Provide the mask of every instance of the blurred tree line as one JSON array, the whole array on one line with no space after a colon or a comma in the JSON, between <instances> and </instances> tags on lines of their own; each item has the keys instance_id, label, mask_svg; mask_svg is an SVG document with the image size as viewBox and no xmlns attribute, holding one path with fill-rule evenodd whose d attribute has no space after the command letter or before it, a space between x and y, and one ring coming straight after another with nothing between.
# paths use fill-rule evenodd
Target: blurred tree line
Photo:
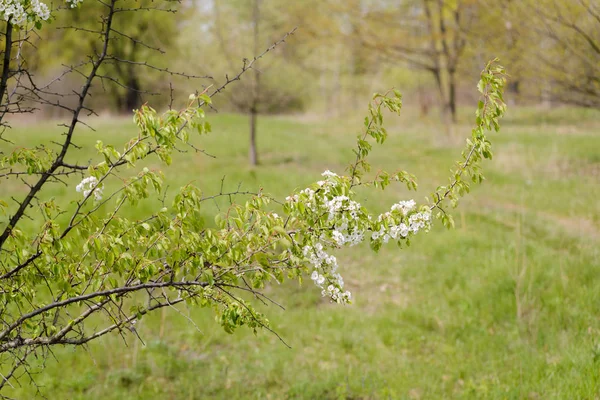
<instances>
[{"instance_id":1,"label":"blurred tree line","mask_svg":"<svg viewBox=\"0 0 600 400\"><path fill-rule=\"evenodd\" d=\"M499 56L510 72L509 102L557 104L567 103L588 107L600 108L600 0L302 0L184 0L180 2L143 0L128 0L132 9L158 9L151 12L124 12L116 29L124 39L113 46L111 57L122 62L108 62L103 71L103 86L94 89L94 107L125 114L149 100L154 106L168 106L171 96L179 96L192 90L219 84L239 70L245 59L251 59L296 26L298 31L270 55L256 63L252 72L220 98L214 106L220 110L249 113L251 130L255 130L257 115L269 113L320 112L336 114L363 104L371 92L394 85L419 104L422 114L436 108L447 122L456 122L459 104L470 100L471 87L486 59ZM36 42L39 49L31 60L38 76L54 76L63 65L86 64L79 56L95 50L100 23L97 6L91 1L87 6L59 14L52 27L45 28ZM204 77L193 83L176 71ZM80 83L64 79L63 85L75 87ZM165 53L158 57L149 48L159 48ZM82 40L83 32L90 40Z\"/></svg>"}]
</instances>

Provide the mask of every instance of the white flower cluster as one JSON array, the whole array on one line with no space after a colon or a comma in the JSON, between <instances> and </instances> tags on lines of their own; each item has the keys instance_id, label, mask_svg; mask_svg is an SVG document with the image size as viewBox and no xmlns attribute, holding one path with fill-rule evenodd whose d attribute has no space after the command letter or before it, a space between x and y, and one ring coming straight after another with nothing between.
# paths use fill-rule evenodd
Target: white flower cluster
<instances>
[{"instance_id":1,"label":"white flower cluster","mask_svg":"<svg viewBox=\"0 0 600 400\"><path fill-rule=\"evenodd\" d=\"M344 184L337 174L327 170L322 175L325 179L318 182L316 188L306 188L295 195L287 198L287 202L296 203L301 201L307 211L313 214L314 220L320 220L321 226L320 234L315 239L319 242L303 247L304 256L309 259L314 268L311 277L315 284L322 289L322 295L327 296L339 303L346 303L350 301L352 294L348 291L343 291L344 282L342 277L337 271L338 265L335 257L326 253L325 248L347 245L351 246L361 243L364 239L364 233L368 226L364 213L361 209L361 205L344 195L340 195L343 191L340 185ZM326 221L322 218L327 216Z\"/></svg>"},{"instance_id":2,"label":"white flower cluster","mask_svg":"<svg viewBox=\"0 0 600 400\"><path fill-rule=\"evenodd\" d=\"M30 7L27 7L26 2L22 0L0 0L0 18L16 26L23 26L27 22L28 18L38 21L41 20L45 21L49 19L50 15L50 11L47 5L37 0L32 0L28 3Z\"/></svg>"},{"instance_id":3,"label":"white flower cluster","mask_svg":"<svg viewBox=\"0 0 600 400\"><path fill-rule=\"evenodd\" d=\"M338 175L337 174L330 171L331 170L327 170L322 173L322 176L329 178L332 177L338 177Z\"/></svg>"},{"instance_id":4,"label":"white flower cluster","mask_svg":"<svg viewBox=\"0 0 600 400\"><path fill-rule=\"evenodd\" d=\"M77 7L79 4L83 2L83 0L66 0L67 3L70 3L70 7L73 8Z\"/></svg>"},{"instance_id":5,"label":"white flower cluster","mask_svg":"<svg viewBox=\"0 0 600 400\"><path fill-rule=\"evenodd\" d=\"M27 18L27 14L24 9L23 5L17 0L2 0L0 3L0 12L4 20L18 26L23 24Z\"/></svg>"},{"instance_id":6,"label":"white flower cluster","mask_svg":"<svg viewBox=\"0 0 600 400\"><path fill-rule=\"evenodd\" d=\"M95 177L91 176L83 179L76 187L76 192L83 192L84 199L85 197L86 199L93 189L93 192L96 200L99 201L102 199L102 187L97 187L99 182Z\"/></svg>"},{"instance_id":7,"label":"white flower cluster","mask_svg":"<svg viewBox=\"0 0 600 400\"><path fill-rule=\"evenodd\" d=\"M396 204L394 204L391 208L392 211L400 211L403 215L407 215L410 212L416 207L416 203L413 199L406 201L401 201Z\"/></svg>"},{"instance_id":8,"label":"white flower cluster","mask_svg":"<svg viewBox=\"0 0 600 400\"><path fill-rule=\"evenodd\" d=\"M363 241L365 228L360 222L359 215L361 211L361 204L350 199L344 195L335 197L325 203L328 214L328 221L335 221L334 229L331 234L331 237L338 246L346 245L351 246L357 245Z\"/></svg>"},{"instance_id":9,"label":"white flower cluster","mask_svg":"<svg viewBox=\"0 0 600 400\"><path fill-rule=\"evenodd\" d=\"M339 183L335 178L340 177L336 174L328 170L321 175L327 178L317 182L318 188L314 190L308 187L297 194L286 198L287 202L298 202L301 197L305 206L319 217L323 214L327 214L327 221L333 224L333 229L330 234L323 237L320 239L330 239L338 246L348 245L353 246L361 243L364 239L364 233L367 227L362 218L362 212L360 203L352 200L347 196L343 195L333 196L334 190Z\"/></svg>"},{"instance_id":10,"label":"white flower cluster","mask_svg":"<svg viewBox=\"0 0 600 400\"><path fill-rule=\"evenodd\" d=\"M347 231L347 225L342 224L332 231L332 238L338 246L342 246L347 245L351 247L361 243L364 239L364 231L356 229L351 233L343 233Z\"/></svg>"},{"instance_id":11,"label":"white flower cluster","mask_svg":"<svg viewBox=\"0 0 600 400\"><path fill-rule=\"evenodd\" d=\"M296 202L300 199L300 195L306 195L308 198L308 202L309 208L314 209L314 204L316 191L310 188L306 188L295 195L286 197L286 201L291 202ZM324 194L328 194L330 191L332 182L328 180L322 180L317 182L317 185L321 188L323 188ZM338 175L328 170L327 170L321 174L328 178L338 177Z\"/></svg>"},{"instance_id":12,"label":"white flower cluster","mask_svg":"<svg viewBox=\"0 0 600 400\"><path fill-rule=\"evenodd\" d=\"M418 211L415 200L401 201L391 207L391 210L378 216L376 220L366 213L359 203L351 199L348 194L350 187L348 179L327 170L321 175L326 178L315 185L286 198L288 207L303 214L304 218L314 222L315 230L302 249L304 257L314 266L311 278L317 287L322 288L322 294L339 303L348 303L351 298L350 292L343 290L344 282L338 270L337 259L325 251L343 246L353 246L364 242L367 231L372 231L370 238L378 246L392 239L398 241L405 239L423 229L429 231L431 224L431 210L424 208Z\"/></svg>"},{"instance_id":13,"label":"white flower cluster","mask_svg":"<svg viewBox=\"0 0 600 400\"><path fill-rule=\"evenodd\" d=\"M353 219L356 219L358 210L360 212L360 204L356 202L351 200L347 196L341 195L343 196L337 196L326 202L326 206L328 213L328 220L331 221L337 216L337 214L343 211L348 211Z\"/></svg>"},{"instance_id":14,"label":"white flower cluster","mask_svg":"<svg viewBox=\"0 0 600 400\"><path fill-rule=\"evenodd\" d=\"M337 271L338 266L336 257L325 253L322 243L318 243L313 246L305 246L303 250L304 256L309 259L315 269L311 274L311 278L317 286L322 289L322 295L329 297L333 300L340 303L348 303L351 299L351 293L348 291L342 292L344 284L343 278ZM326 283L329 283L326 288L325 285Z\"/></svg>"},{"instance_id":15,"label":"white flower cluster","mask_svg":"<svg viewBox=\"0 0 600 400\"><path fill-rule=\"evenodd\" d=\"M39 0L31 0L31 7L34 14L41 20L45 21L49 19L50 15L50 11L48 7L45 3L40 2Z\"/></svg>"},{"instance_id":16,"label":"white flower cluster","mask_svg":"<svg viewBox=\"0 0 600 400\"><path fill-rule=\"evenodd\" d=\"M374 231L370 237L374 240L382 239L383 243L388 243L389 239L399 240L406 237L411 233L415 234L422 229L429 231L431 224L431 212L427 210L411 214L407 220L404 217L403 222L398 223L393 214L394 211L400 212L403 217L415 209L416 204L413 199L408 201L402 201L396 204L391 207L392 212L387 212L378 216L378 222L383 222L380 227L379 231Z\"/></svg>"},{"instance_id":17,"label":"white flower cluster","mask_svg":"<svg viewBox=\"0 0 600 400\"><path fill-rule=\"evenodd\" d=\"M314 211L314 204L315 196L316 192L310 188L306 188L295 195L286 197L286 201L291 202L298 202L300 198L300 195L306 195L308 199L306 203L310 209Z\"/></svg>"},{"instance_id":18,"label":"white flower cluster","mask_svg":"<svg viewBox=\"0 0 600 400\"><path fill-rule=\"evenodd\" d=\"M431 213L428 209L427 211L419 212L411 215L409 218L410 225L409 226L409 231L415 234L421 229L425 229L425 232L429 230L431 226Z\"/></svg>"}]
</instances>

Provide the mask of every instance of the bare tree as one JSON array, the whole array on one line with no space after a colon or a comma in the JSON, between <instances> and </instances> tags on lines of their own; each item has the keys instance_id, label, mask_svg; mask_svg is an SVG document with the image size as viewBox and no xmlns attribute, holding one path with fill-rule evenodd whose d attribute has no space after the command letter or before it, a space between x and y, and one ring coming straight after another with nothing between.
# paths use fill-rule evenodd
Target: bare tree
<instances>
[{"instance_id":1,"label":"bare tree","mask_svg":"<svg viewBox=\"0 0 600 400\"><path fill-rule=\"evenodd\" d=\"M391 61L402 61L411 67L429 72L435 81L442 104L444 113L451 122L457 122L457 73L467 42L468 27L476 16L477 4L463 0L454 1L438 0L414 0L400 4L383 2L384 6L374 7L357 17L362 21L356 25L361 28L357 31L358 37L369 47L378 51Z\"/></svg>"},{"instance_id":2,"label":"bare tree","mask_svg":"<svg viewBox=\"0 0 600 400\"><path fill-rule=\"evenodd\" d=\"M218 56L215 62L225 64L220 68L225 68L231 71L235 70L236 60L243 55L247 55L251 48L255 53L267 43L279 37L293 25L281 18L281 13L271 2L271 7L266 7L263 0L240 1L236 0L216 0L213 8L215 19L213 26L213 34L218 47ZM276 82L275 78L287 74L286 67L293 62L290 53L282 53L286 50L282 48L277 50L279 57L273 61L274 55L270 57L271 63L260 63L260 67L255 64L248 80L241 83L237 86L238 90L226 94L226 98L236 111L242 112L248 116L249 122L249 160L251 165L259 164L258 137L258 119L261 114L289 109L298 103L299 94L289 87ZM277 68L277 76L268 72Z\"/></svg>"},{"instance_id":3,"label":"bare tree","mask_svg":"<svg viewBox=\"0 0 600 400\"><path fill-rule=\"evenodd\" d=\"M258 108L260 95L260 73L258 70L254 70L252 76L253 77L251 93L252 93L250 108L250 133L249 156L251 165L258 165L258 157L256 141L257 131ZM253 30L253 50L254 54L258 54L260 43L260 10L261 0L253 0L252 20Z\"/></svg>"},{"instance_id":4,"label":"bare tree","mask_svg":"<svg viewBox=\"0 0 600 400\"><path fill-rule=\"evenodd\" d=\"M552 96L558 101L583 107L600 108L600 5L597 1L589 0L579 0L571 2L561 3L553 0L540 3L535 3L524 9L538 21L541 28L537 29L540 41L545 41L547 45L537 51L540 62L533 66L538 74L549 79L552 90Z\"/></svg>"},{"instance_id":5,"label":"bare tree","mask_svg":"<svg viewBox=\"0 0 600 400\"><path fill-rule=\"evenodd\" d=\"M249 93L249 97L243 96L229 96L228 99L234 104L237 109L247 112L249 119L249 161L251 165L255 166L259 164L257 145L257 125L260 105L261 85L260 72L256 67L251 74L251 78L246 91ZM216 33L222 54L228 64L229 68L233 68L235 58L230 47L227 43L227 38L224 32L224 24L220 1L215 1L215 13ZM260 29L261 19L261 0L252 0L251 7L251 14L249 24L251 28L252 43L251 43L254 54L257 54L261 41L261 33Z\"/></svg>"}]
</instances>

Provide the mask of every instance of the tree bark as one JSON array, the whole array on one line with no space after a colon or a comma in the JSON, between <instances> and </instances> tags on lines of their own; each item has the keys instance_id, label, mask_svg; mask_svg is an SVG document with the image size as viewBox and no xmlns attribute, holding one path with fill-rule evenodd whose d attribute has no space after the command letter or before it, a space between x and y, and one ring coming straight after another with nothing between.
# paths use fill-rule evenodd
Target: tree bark
<instances>
[{"instance_id":1,"label":"tree bark","mask_svg":"<svg viewBox=\"0 0 600 400\"><path fill-rule=\"evenodd\" d=\"M250 133L249 154L250 164L254 166L258 165L258 154L256 142L259 98L260 92L260 76L258 70L253 70L252 95L252 103L249 111L250 115ZM259 32L260 10L260 0L254 0L253 9L254 50L254 54L258 54L259 48Z\"/></svg>"},{"instance_id":2,"label":"tree bark","mask_svg":"<svg viewBox=\"0 0 600 400\"><path fill-rule=\"evenodd\" d=\"M4 96L7 90L10 71L11 52L13 43L12 40L12 33L13 27L10 22L6 22L5 45L4 55L2 69L2 74L0 80L0 106L4 100ZM6 104L2 111L0 115L0 122L8 110L8 104Z\"/></svg>"},{"instance_id":3,"label":"tree bark","mask_svg":"<svg viewBox=\"0 0 600 400\"><path fill-rule=\"evenodd\" d=\"M447 98L449 117L454 125L457 121L457 103L456 96L457 98L456 89L456 71L449 71L448 82L449 87L448 88L448 100Z\"/></svg>"},{"instance_id":4,"label":"tree bark","mask_svg":"<svg viewBox=\"0 0 600 400\"><path fill-rule=\"evenodd\" d=\"M141 102L139 94L141 89L141 84L140 86L139 80L132 67L129 75L129 80L127 83L127 88L125 96L124 109L123 107L122 112L126 114L131 113L135 109L139 109Z\"/></svg>"},{"instance_id":5,"label":"tree bark","mask_svg":"<svg viewBox=\"0 0 600 400\"><path fill-rule=\"evenodd\" d=\"M258 163L258 155L256 143L257 125L257 120L258 114L255 108L250 110L250 138L249 157L251 165L256 166Z\"/></svg>"}]
</instances>

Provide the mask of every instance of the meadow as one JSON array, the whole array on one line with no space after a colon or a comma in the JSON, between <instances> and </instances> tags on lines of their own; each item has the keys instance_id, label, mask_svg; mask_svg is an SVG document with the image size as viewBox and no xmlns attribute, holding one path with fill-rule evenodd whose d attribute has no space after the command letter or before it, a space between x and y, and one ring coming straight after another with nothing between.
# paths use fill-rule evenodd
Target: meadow
<instances>
[{"instance_id":1,"label":"meadow","mask_svg":"<svg viewBox=\"0 0 600 400\"><path fill-rule=\"evenodd\" d=\"M430 233L417 237L408 249L386 246L376 255L366 245L336 253L348 286L355 299L351 306L336 306L323 299L311 282L291 282L268 288L269 294L286 308L263 307L274 328L292 348L285 347L277 337L264 330L257 335L243 329L230 336L218 326L209 310L180 308L180 312L167 309L141 321L137 328L143 343L133 335L105 337L84 349L61 348L47 361L45 370L36 376L36 387L23 378L20 386L5 393L11 397L32 398L38 390L49 399L468 399L600 399L600 112L566 108L547 110L511 107L499 133L491 135L496 157L483 165L487 180L475 187L454 212L456 228L448 231L438 223ZM279 198L318 179L325 169L342 172L351 160L354 141L362 126L360 113L327 119L299 117L262 117L259 121L260 166L251 169L247 161L247 117L237 115L209 114L214 132L195 141L197 145L217 158L192 152L178 153L172 167L164 169L167 184L174 189L193 181L209 195L224 189L262 190ZM415 194L395 185L383 191L361 192L361 202L378 211L403 198L421 201L438 185L444 183L470 131L472 110L465 110L450 136L435 117L422 119L410 109L403 118L388 117L389 141L375 149L370 160L375 170L403 168L417 175L420 188ZM130 119L105 119L91 121L96 131L81 129L76 144L92 150L76 152L71 161L85 162L93 157L93 143L98 139L119 145L136 132ZM17 125L10 136L24 143L49 142L63 130L47 122ZM44 195L76 199L75 177L65 185L52 185ZM141 218L159 205L159 200L148 201L126 212ZM19 197L23 188L2 181L0 191ZM211 204L205 209L208 224L215 209L227 205Z\"/></svg>"}]
</instances>

